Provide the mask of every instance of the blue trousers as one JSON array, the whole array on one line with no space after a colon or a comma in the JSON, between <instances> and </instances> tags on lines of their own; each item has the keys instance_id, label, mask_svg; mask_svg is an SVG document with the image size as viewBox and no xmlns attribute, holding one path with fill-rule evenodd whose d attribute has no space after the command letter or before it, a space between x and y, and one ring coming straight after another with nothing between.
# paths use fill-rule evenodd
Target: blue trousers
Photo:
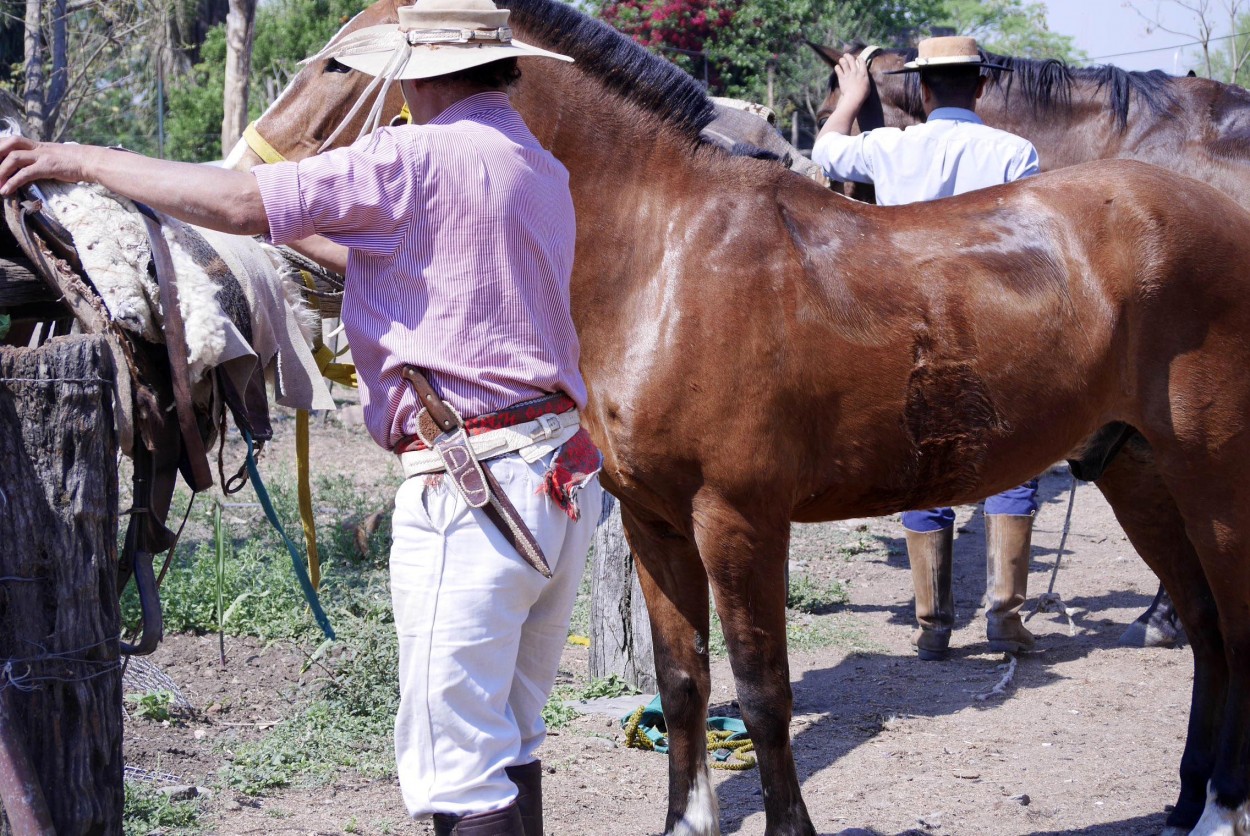
<instances>
[{"instance_id":1,"label":"blue trousers","mask_svg":"<svg viewBox=\"0 0 1250 836\"><path fill-rule=\"evenodd\" d=\"M985 499L984 514L989 515L1011 515L1026 516L1035 514L1039 507L1037 497L1038 479L1032 479L1024 484ZM902 523L905 529L923 534L953 527L955 516L953 509L949 507L903 512Z\"/></svg>"}]
</instances>

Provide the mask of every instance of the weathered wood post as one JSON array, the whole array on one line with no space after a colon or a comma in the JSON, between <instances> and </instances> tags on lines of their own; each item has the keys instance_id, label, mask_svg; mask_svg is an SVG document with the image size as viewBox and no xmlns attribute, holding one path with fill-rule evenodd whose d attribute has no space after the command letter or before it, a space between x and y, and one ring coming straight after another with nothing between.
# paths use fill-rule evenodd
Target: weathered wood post
<instances>
[{"instance_id":1,"label":"weathered wood post","mask_svg":"<svg viewBox=\"0 0 1250 836\"><path fill-rule=\"evenodd\" d=\"M614 673L642 692L652 693L656 691L655 667L651 633L645 602L634 567L634 561L624 535L619 504L611 497L611 512L596 531L593 543L590 655L589 664L591 677L602 678Z\"/></svg>"},{"instance_id":2,"label":"weathered wood post","mask_svg":"<svg viewBox=\"0 0 1250 836\"><path fill-rule=\"evenodd\" d=\"M122 714L116 536L118 520L117 453L112 410L114 367L105 338L96 336L60 337L37 349L0 348L0 685L9 717L0 732L8 749L22 751L37 774L57 835L121 834L123 801ZM7 799L14 807L23 802L20 797Z\"/></svg>"}]
</instances>

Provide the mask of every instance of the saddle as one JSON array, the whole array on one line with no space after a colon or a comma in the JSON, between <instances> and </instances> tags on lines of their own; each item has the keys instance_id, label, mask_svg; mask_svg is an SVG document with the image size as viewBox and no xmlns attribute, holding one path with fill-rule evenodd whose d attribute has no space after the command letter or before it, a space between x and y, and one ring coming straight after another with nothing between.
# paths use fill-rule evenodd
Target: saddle
<instances>
[{"instance_id":1,"label":"saddle","mask_svg":"<svg viewBox=\"0 0 1250 836\"><path fill-rule=\"evenodd\" d=\"M236 378L211 370L213 397L207 410L194 404L188 370L187 346L170 248L161 232L162 218L156 211L138 204L151 246L151 268L159 288L166 340L161 346L117 326L85 273L69 233L46 211L38 186L32 184L4 202L4 224L35 272L71 313L84 331L105 335L111 345L118 370L115 413L123 450L129 449L133 462L133 502L119 564L119 592L133 575L139 596L142 626L137 643L121 643L122 654L145 655L154 651L164 635L154 557L173 548L177 537L166 524L179 472L194 493L214 485L207 447L224 425L224 413L227 409L238 427L261 443L272 438L263 370L258 366L240 389ZM222 477L223 489L233 493L247 482L242 471L231 480ZM246 335L249 323L239 323Z\"/></svg>"}]
</instances>

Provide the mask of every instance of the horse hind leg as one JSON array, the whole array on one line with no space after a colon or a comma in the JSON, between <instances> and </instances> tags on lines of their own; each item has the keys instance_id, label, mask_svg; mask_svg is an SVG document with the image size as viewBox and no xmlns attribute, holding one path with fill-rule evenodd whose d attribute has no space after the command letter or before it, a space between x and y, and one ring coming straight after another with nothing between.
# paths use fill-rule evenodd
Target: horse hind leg
<instances>
[{"instance_id":1,"label":"horse hind leg","mask_svg":"<svg viewBox=\"0 0 1250 836\"><path fill-rule=\"evenodd\" d=\"M1217 743L1229 678L1217 608L1197 552L1186 531L1185 522L1170 490L1159 474L1151 447L1137 434L1110 463L1096 483L1106 498L1134 548L1164 583L1189 637L1194 660L1194 675L1187 737L1180 768L1181 786L1178 799L1167 819L1166 836L1183 836L1197 823L1206 804L1206 785L1214 770Z\"/></svg>"},{"instance_id":2,"label":"horse hind leg","mask_svg":"<svg viewBox=\"0 0 1250 836\"><path fill-rule=\"evenodd\" d=\"M633 553L650 620L658 685L669 739L669 805L664 832L673 836L717 836L720 832L717 800L706 762L706 722L710 688L708 645L709 619L708 580L693 541L663 520L622 502L622 521Z\"/></svg>"},{"instance_id":3,"label":"horse hind leg","mask_svg":"<svg viewBox=\"0 0 1250 836\"><path fill-rule=\"evenodd\" d=\"M777 514L778 502L760 501L746 511L716 497L701 495L696 503L695 532L700 554L712 583L715 603L725 636L742 714L754 745L762 784L766 818L765 836L814 836L815 832L800 791L789 733L793 704L786 645L785 608L786 604L785 569L789 539L789 520Z\"/></svg>"},{"instance_id":4,"label":"horse hind leg","mask_svg":"<svg viewBox=\"0 0 1250 836\"><path fill-rule=\"evenodd\" d=\"M1212 718L1219 723L1214 739L1214 755L1204 812L1191 832L1195 836L1232 836L1245 830L1245 811L1250 798L1250 511L1244 500L1245 465L1250 459L1250 439L1239 435L1225 439L1218 449L1208 449L1202 444L1157 448L1163 475L1186 522L1186 530L1199 556L1204 576L1209 580L1210 607L1218 613L1216 641L1210 643L1220 649L1227 683L1217 712L1213 705ZM1190 639L1197 651L1197 637L1186 621Z\"/></svg>"}]
</instances>

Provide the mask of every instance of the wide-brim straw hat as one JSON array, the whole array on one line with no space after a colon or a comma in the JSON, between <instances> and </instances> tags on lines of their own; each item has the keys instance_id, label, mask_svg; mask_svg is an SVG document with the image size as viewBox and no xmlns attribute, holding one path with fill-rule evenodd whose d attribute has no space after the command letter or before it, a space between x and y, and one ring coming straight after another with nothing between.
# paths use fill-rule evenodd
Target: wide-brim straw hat
<instances>
[{"instance_id":1,"label":"wide-brim straw hat","mask_svg":"<svg viewBox=\"0 0 1250 836\"><path fill-rule=\"evenodd\" d=\"M915 59L904 64L902 69L887 72L889 74L908 73L934 69L963 68L987 68L1011 72L1011 68L985 60L978 47L975 38L966 36L943 36L923 39L917 45L918 54Z\"/></svg>"},{"instance_id":2,"label":"wide-brim straw hat","mask_svg":"<svg viewBox=\"0 0 1250 836\"><path fill-rule=\"evenodd\" d=\"M331 58L348 67L390 82L437 77L506 58L538 57L569 61L573 58L514 40L508 24L509 10L495 7L491 0L418 0L412 5L398 8L399 24L382 24L358 30L332 43L307 61Z\"/></svg>"}]
</instances>

